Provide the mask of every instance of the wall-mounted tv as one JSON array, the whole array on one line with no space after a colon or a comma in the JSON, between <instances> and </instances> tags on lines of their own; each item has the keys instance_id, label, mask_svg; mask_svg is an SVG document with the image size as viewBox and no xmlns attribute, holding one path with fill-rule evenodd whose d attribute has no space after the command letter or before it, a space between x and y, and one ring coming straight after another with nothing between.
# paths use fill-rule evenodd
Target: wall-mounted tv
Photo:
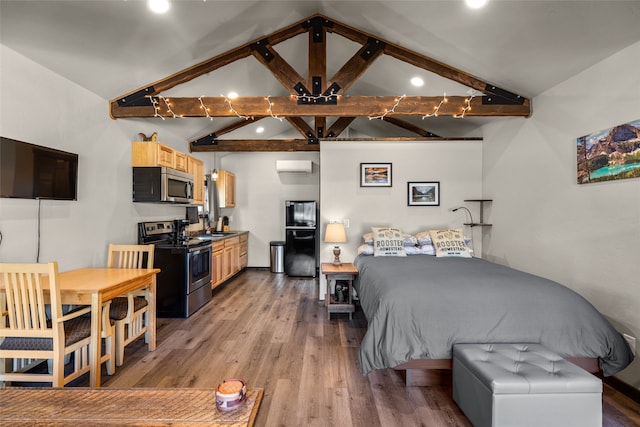
<instances>
[{"instance_id":1,"label":"wall-mounted tv","mask_svg":"<svg viewBox=\"0 0 640 427\"><path fill-rule=\"evenodd\" d=\"M77 185L78 155L46 147L23 142L3 137L0 137L0 197L7 198L40 199L69 200L77 200Z\"/></svg>"}]
</instances>

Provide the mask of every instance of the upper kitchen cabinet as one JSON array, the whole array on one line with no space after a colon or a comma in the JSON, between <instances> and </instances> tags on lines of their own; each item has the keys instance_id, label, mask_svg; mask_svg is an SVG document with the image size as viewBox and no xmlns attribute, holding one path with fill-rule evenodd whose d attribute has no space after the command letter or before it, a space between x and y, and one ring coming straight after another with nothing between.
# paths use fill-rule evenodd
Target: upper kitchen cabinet
<instances>
[{"instance_id":1,"label":"upper kitchen cabinet","mask_svg":"<svg viewBox=\"0 0 640 427\"><path fill-rule=\"evenodd\" d=\"M194 201L193 203L197 205L204 205L204 162L200 160L190 156L186 156L187 164L187 172L193 175L194 179L194 188L193 195Z\"/></svg>"},{"instance_id":2,"label":"upper kitchen cabinet","mask_svg":"<svg viewBox=\"0 0 640 427\"><path fill-rule=\"evenodd\" d=\"M219 170L216 184L219 196L220 203L219 207L224 208L228 208L235 207L235 175L229 171L223 170Z\"/></svg>"},{"instance_id":3,"label":"upper kitchen cabinet","mask_svg":"<svg viewBox=\"0 0 640 427\"><path fill-rule=\"evenodd\" d=\"M177 151L170 147L155 141L136 141L132 143L132 166L162 166L187 172L187 168L186 155Z\"/></svg>"}]
</instances>

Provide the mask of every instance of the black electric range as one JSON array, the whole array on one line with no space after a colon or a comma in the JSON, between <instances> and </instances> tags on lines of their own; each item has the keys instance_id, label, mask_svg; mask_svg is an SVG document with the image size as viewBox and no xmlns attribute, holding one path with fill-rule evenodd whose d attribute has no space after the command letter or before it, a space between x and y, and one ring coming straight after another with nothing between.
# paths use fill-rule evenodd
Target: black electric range
<instances>
[{"instance_id":1,"label":"black electric range","mask_svg":"<svg viewBox=\"0 0 640 427\"><path fill-rule=\"evenodd\" d=\"M187 237L186 224L181 220L171 220L167 221L142 222L138 224L138 244L154 244L154 266L162 271L157 276L156 309L158 317L188 317L208 302L212 297L211 279L212 245L210 241Z\"/></svg>"}]
</instances>

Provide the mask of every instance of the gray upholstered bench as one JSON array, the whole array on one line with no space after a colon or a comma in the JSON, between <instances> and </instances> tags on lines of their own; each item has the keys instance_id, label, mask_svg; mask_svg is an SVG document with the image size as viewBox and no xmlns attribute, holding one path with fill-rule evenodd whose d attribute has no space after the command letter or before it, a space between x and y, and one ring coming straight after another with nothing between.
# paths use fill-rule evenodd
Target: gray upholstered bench
<instances>
[{"instance_id":1,"label":"gray upholstered bench","mask_svg":"<svg viewBox=\"0 0 640 427\"><path fill-rule=\"evenodd\" d=\"M453 398L475 427L602 427L602 383L600 379L557 355L539 344L455 344L453 350Z\"/></svg>"}]
</instances>

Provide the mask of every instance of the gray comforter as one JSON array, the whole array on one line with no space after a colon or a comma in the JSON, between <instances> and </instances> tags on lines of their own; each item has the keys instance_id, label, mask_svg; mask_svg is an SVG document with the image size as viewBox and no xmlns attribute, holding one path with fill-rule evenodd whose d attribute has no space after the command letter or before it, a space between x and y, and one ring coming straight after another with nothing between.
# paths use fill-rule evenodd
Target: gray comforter
<instances>
[{"instance_id":1,"label":"gray comforter","mask_svg":"<svg viewBox=\"0 0 640 427\"><path fill-rule=\"evenodd\" d=\"M626 341L590 303L573 291L555 282L480 259L442 258L426 255L415 255L404 257L378 257L359 255L354 262L359 271L355 285L362 308L368 322L368 329L360 346L360 361L362 373L367 374L374 369L391 368L413 359L436 359L451 358L452 345L456 343L515 343L526 342L539 343L564 356L601 358L604 375L611 375L625 368L633 359Z\"/></svg>"}]
</instances>

